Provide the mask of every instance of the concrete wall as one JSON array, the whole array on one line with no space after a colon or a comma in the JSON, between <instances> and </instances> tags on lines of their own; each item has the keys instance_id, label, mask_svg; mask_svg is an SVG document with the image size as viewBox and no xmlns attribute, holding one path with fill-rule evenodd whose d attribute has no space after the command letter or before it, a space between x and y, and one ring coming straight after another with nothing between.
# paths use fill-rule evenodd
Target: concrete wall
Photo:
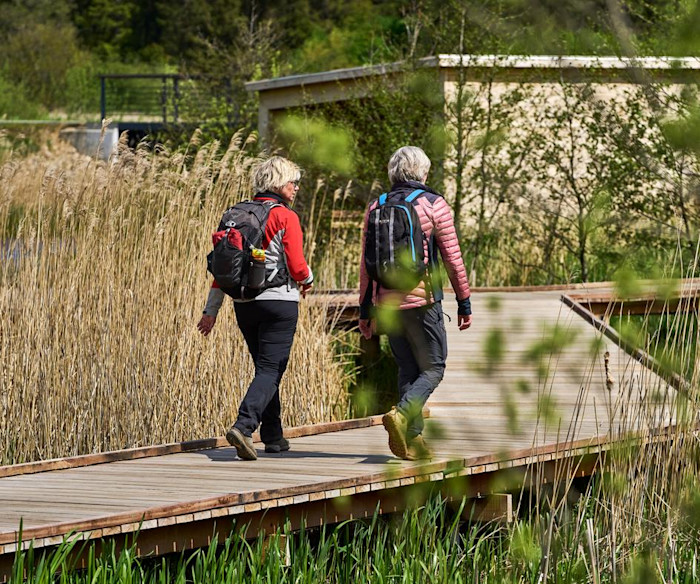
<instances>
[{"instance_id":1,"label":"concrete wall","mask_svg":"<svg viewBox=\"0 0 700 584\"><path fill-rule=\"evenodd\" d=\"M78 152L107 161L112 154L116 152L119 135L117 128L107 128L104 132L100 129L96 128L89 128L80 127L76 128L66 128L60 132L60 138L74 146Z\"/></svg>"}]
</instances>

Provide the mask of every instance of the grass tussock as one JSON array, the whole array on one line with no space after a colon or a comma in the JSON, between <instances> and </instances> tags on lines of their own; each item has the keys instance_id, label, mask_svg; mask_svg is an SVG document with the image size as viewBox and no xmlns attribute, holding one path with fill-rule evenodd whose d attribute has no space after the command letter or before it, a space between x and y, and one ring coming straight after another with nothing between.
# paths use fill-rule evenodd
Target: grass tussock
<instances>
[{"instance_id":1,"label":"grass tussock","mask_svg":"<svg viewBox=\"0 0 700 584\"><path fill-rule=\"evenodd\" d=\"M256 158L247 152L247 142L238 134L225 149L215 142L201 146L194 135L190 152L130 150L122 145L117 158L109 163L96 162L61 147L21 158L11 156L0 167L0 432L0 465L218 435L233 421L238 403L252 376L252 364L228 301L210 338L202 338L196 329L210 281L204 260L210 248L210 234L226 207L253 194L248 173ZM347 408L342 364L333 359L331 336L325 325L324 311L307 308L302 301L297 335L282 390L284 424L293 425L343 418Z\"/></svg>"}]
</instances>

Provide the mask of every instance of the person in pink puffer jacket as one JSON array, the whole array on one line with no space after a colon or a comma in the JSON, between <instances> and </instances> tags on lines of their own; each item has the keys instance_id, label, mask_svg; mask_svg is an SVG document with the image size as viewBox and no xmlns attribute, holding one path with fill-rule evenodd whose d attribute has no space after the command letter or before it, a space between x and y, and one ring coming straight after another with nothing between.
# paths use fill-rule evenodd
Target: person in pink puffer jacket
<instances>
[{"instance_id":1,"label":"person in pink puffer jacket","mask_svg":"<svg viewBox=\"0 0 700 584\"><path fill-rule=\"evenodd\" d=\"M413 202L425 235L424 254L428 268L422 281L408 293L383 288L370 278L365 263L364 252L369 214L379 204L376 199L370 203L365 214L363 237L363 250L360 267L360 331L367 340L372 336L374 328L373 308L377 306L396 309L391 330L387 330L391 349L398 366L399 402L382 419L388 433L390 450L398 457L411 460L429 458L431 454L422 436L423 426L422 409L431 394L443 378L447 354L446 332L441 302L443 295L437 263L438 250L442 258L457 299L458 307L457 327L465 331L472 323L469 285L451 210L444 197L425 184L432 163L422 149L412 146L405 146L396 151L389 160L388 171L391 188L388 197L405 197L417 189L425 191Z\"/></svg>"}]
</instances>

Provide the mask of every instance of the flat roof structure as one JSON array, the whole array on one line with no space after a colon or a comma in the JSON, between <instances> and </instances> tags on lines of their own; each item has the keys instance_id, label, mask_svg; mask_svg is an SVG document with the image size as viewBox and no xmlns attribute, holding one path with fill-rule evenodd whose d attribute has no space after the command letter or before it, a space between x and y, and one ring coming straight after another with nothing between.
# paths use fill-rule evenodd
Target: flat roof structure
<instances>
[{"instance_id":1,"label":"flat roof structure","mask_svg":"<svg viewBox=\"0 0 700 584\"><path fill-rule=\"evenodd\" d=\"M259 133L263 140L268 140L271 120L274 115L288 109L309 105L367 97L373 92L370 81L380 77L397 78L409 71L420 69L435 70L443 97L447 84L457 81L460 70L464 81L477 82L486 79L507 82L549 83L563 80L574 81L594 80L599 83L637 83L655 80L661 80L679 83L700 83L700 57L659 57L573 56L475 55L441 54L410 62L398 62L294 75L246 83L247 91L259 93Z\"/></svg>"}]
</instances>

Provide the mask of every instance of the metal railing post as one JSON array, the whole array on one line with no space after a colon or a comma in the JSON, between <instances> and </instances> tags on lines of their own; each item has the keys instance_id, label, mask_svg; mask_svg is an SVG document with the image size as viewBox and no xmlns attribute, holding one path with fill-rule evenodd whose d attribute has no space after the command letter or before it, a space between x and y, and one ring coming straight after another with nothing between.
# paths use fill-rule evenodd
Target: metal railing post
<instances>
[{"instance_id":1,"label":"metal railing post","mask_svg":"<svg viewBox=\"0 0 700 584\"><path fill-rule=\"evenodd\" d=\"M123 123L131 125L149 127L156 123L160 114L162 125L181 123L181 100L185 107L183 116L188 117L187 100L192 96L202 99L207 99L196 93L199 86L192 87L180 81L199 80L199 76L188 77L178 74L153 73L155 74L104 74L98 75L100 82L100 113L103 120L109 115L116 117L122 116L135 116L139 121ZM234 102L234 89L229 79L223 80L227 110L226 117L230 126L236 119L236 114L233 108ZM221 99L221 90L217 89L210 98ZM110 99L107 94L107 81L110 81L110 90L114 95ZM120 91L121 83L127 83L123 96ZM112 100L109 105L112 111L108 112L108 99ZM161 86L157 87L159 79Z\"/></svg>"},{"instance_id":2,"label":"metal railing post","mask_svg":"<svg viewBox=\"0 0 700 584\"><path fill-rule=\"evenodd\" d=\"M228 126L231 127L233 123L232 111L233 107L232 84L230 78L226 78L225 81L226 94L227 114L226 112Z\"/></svg>"},{"instance_id":3,"label":"metal railing post","mask_svg":"<svg viewBox=\"0 0 700 584\"><path fill-rule=\"evenodd\" d=\"M173 81L174 89L174 105L173 103L174 111L174 123L178 123L179 117L179 100L180 96L179 89L179 77L174 77L174 83Z\"/></svg>"},{"instance_id":4,"label":"metal railing post","mask_svg":"<svg viewBox=\"0 0 700 584\"><path fill-rule=\"evenodd\" d=\"M163 120L163 124L167 124L167 77L163 75L162 80L162 85L161 100Z\"/></svg>"},{"instance_id":5,"label":"metal railing post","mask_svg":"<svg viewBox=\"0 0 700 584\"><path fill-rule=\"evenodd\" d=\"M101 90L100 103L101 121L106 118L106 80L105 76L101 75L100 74Z\"/></svg>"}]
</instances>

